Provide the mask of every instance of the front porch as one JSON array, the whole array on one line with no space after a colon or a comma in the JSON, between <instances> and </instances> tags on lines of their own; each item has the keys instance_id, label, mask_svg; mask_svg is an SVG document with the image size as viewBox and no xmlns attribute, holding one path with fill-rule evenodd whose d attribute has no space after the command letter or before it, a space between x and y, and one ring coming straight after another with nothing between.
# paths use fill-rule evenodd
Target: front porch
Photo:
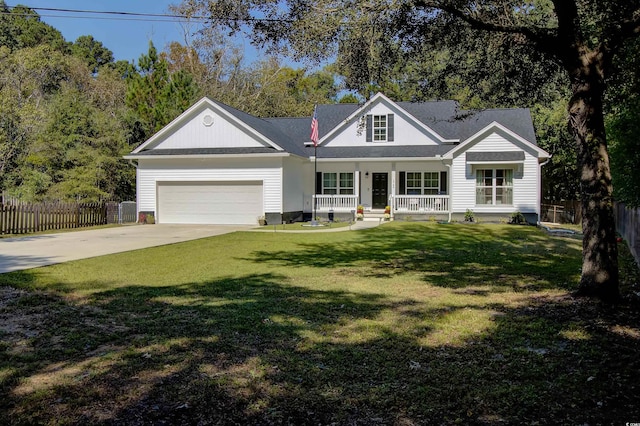
<instances>
[{"instance_id":1,"label":"front porch","mask_svg":"<svg viewBox=\"0 0 640 426\"><path fill-rule=\"evenodd\" d=\"M449 213L450 209L450 199L449 195L393 195L389 197L388 204L391 208L391 214L406 214ZM359 197L356 195L348 195L318 194L313 196L313 200L315 207L316 213L346 213L355 214L359 204ZM369 206L365 206L365 212L375 210Z\"/></svg>"},{"instance_id":2,"label":"front porch","mask_svg":"<svg viewBox=\"0 0 640 426\"><path fill-rule=\"evenodd\" d=\"M449 175L440 162L436 164L418 164L414 162L380 162L376 163L357 163L351 164L333 163L321 164L322 170L315 173L315 193L307 204L309 213L315 212L317 216L346 220L355 218L358 206L363 207L365 217L383 217L386 205L390 207L390 215L400 217L448 217L451 211Z\"/></svg>"}]
</instances>

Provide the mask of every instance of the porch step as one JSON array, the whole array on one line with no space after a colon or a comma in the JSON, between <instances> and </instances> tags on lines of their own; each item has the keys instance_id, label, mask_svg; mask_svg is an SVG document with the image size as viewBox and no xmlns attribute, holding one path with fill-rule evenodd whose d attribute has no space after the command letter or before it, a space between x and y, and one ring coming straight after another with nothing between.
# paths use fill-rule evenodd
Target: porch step
<instances>
[{"instance_id":1,"label":"porch step","mask_svg":"<svg viewBox=\"0 0 640 426\"><path fill-rule=\"evenodd\" d=\"M384 220L384 218L382 217L374 217L368 216L370 217L365 216L363 219L363 221L367 221L378 222Z\"/></svg>"},{"instance_id":2,"label":"porch step","mask_svg":"<svg viewBox=\"0 0 640 426\"><path fill-rule=\"evenodd\" d=\"M366 221L379 221L384 220L384 212L380 213L376 212L376 213L369 212L365 212L364 215L363 220Z\"/></svg>"}]
</instances>

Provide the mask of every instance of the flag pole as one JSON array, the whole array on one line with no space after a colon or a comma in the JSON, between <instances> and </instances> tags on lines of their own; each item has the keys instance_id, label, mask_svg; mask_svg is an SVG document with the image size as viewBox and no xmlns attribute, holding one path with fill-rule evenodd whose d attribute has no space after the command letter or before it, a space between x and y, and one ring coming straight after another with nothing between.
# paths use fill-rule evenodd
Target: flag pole
<instances>
[{"instance_id":1,"label":"flag pole","mask_svg":"<svg viewBox=\"0 0 640 426\"><path fill-rule=\"evenodd\" d=\"M312 215L311 226L317 226L316 216L317 204L317 196L316 192L318 187L317 164L317 149L319 137L319 124L317 118L317 105L318 104L314 105L314 110L311 125L311 134L310 138L313 143L314 147L314 179L313 200Z\"/></svg>"},{"instance_id":2,"label":"flag pole","mask_svg":"<svg viewBox=\"0 0 640 426\"><path fill-rule=\"evenodd\" d=\"M314 195L317 190L318 186L317 179L318 179L317 172L317 144L314 144ZM314 201L313 206L313 210L312 225L317 225L316 217L317 201L317 194L313 197Z\"/></svg>"}]
</instances>

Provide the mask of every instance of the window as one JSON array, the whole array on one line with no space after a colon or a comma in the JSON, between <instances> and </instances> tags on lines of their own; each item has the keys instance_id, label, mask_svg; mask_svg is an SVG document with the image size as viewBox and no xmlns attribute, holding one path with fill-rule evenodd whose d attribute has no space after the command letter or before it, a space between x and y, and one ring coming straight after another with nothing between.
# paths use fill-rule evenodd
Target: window
<instances>
[{"instance_id":1,"label":"window","mask_svg":"<svg viewBox=\"0 0 640 426\"><path fill-rule=\"evenodd\" d=\"M401 180L404 173L405 178L404 187L406 191L400 191L407 195L435 195L439 194L441 190L440 179L440 172L407 172L405 173L401 172ZM402 189L402 182L401 187Z\"/></svg>"},{"instance_id":2,"label":"window","mask_svg":"<svg viewBox=\"0 0 640 426\"><path fill-rule=\"evenodd\" d=\"M373 115L373 141L387 141L387 115Z\"/></svg>"},{"instance_id":3,"label":"window","mask_svg":"<svg viewBox=\"0 0 640 426\"><path fill-rule=\"evenodd\" d=\"M322 173L322 194L331 195L341 194L346 195L354 195L354 176L353 172L342 172L340 173Z\"/></svg>"},{"instance_id":4,"label":"window","mask_svg":"<svg viewBox=\"0 0 640 426\"><path fill-rule=\"evenodd\" d=\"M422 195L422 174L419 172L406 172L406 195Z\"/></svg>"},{"instance_id":5,"label":"window","mask_svg":"<svg viewBox=\"0 0 640 426\"><path fill-rule=\"evenodd\" d=\"M337 194L337 184L336 173L323 173L323 194Z\"/></svg>"},{"instance_id":6,"label":"window","mask_svg":"<svg viewBox=\"0 0 640 426\"><path fill-rule=\"evenodd\" d=\"M370 114L366 116L366 142L390 142L394 141L394 114L380 115L372 115Z\"/></svg>"},{"instance_id":7,"label":"window","mask_svg":"<svg viewBox=\"0 0 640 426\"><path fill-rule=\"evenodd\" d=\"M509 169L481 169L476 171L476 204L491 205L509 205L513 204L513 170Z\"/></svg>"},{"instance_id":8,"label":"window","mask_svg":"<svg viewBox=\"0 0 640 426\"><path fill-rule=\"evenodd\" d=\"M440 174L437 172L424 172L424 194L435 195L439 193L440 189L440 185L439 178Z\"/></svg>"},{"instance_id":9,"label":"window","mask_svg":"<svg viewBox=\"0 0 640 426\"><path fill-rule=\"evenodd\" d=\"M349 172L345 173L340 173L340 194L350 195L354 195L354 174Z\"/></svg>"}]
</instances>

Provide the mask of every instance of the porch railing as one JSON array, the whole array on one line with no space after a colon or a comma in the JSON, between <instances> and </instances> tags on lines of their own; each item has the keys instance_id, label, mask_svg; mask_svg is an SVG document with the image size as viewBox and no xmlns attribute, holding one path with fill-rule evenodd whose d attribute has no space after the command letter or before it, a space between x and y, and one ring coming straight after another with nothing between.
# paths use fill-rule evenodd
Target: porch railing
<instances>
[{"instance_id":1,"label":"porch railing","mask_svg":"<svg viewBox=\"0 0 640 426\"><path fill-rule=\"evenodd\" d=\"M449 195L394 195L392 198L392 206L394 211L399 212L449 212Z\"/></svg>"},{"instance_id":2,"label":"porch railing","mask_svg":"<svg viewBox=\"0 0 640 426\"><path fill-rule=\"evenodd\" d=\"M356 195L314 195L313 199L316 203L316 210L320 212L349 212L357 210L358 198Z\"/></svg>"}]
</instances>

